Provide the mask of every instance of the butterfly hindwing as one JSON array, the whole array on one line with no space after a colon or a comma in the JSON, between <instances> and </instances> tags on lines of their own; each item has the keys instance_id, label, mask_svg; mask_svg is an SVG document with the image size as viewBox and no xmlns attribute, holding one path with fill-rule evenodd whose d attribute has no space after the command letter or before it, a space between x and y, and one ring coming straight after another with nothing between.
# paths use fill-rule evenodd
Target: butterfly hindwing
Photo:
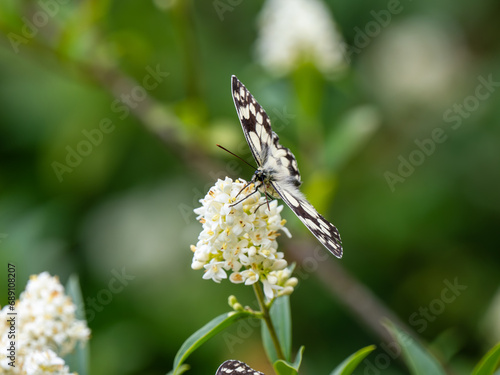
<instances>
[{"instance_id":1,"label":"butterfly hindwing","mask_svg":"<svg viewBox=\"0 0 500 375\"><path fill-rule=\"evenodd\" d=\"M298 190L291 187L287 189L283 189L283 186L275 182L271 182L272 186L286 203L294 212L304 224L321 243L334 255L341 259L343 252L340 235L336 227L323 217L305 197Z\"/></svg>"},{"instance_id":2,"label":"butterfly hindwing","mask_svg":"<svg viewBox=\"0 0 500 375\"><path fill-rule=\"evenodd\" d=\"M232 79L232 92L233 98L246 140L259 167L251 180L257 183L258 189L266 189L266 193L274 197L281 197L284 201L322 244L337 257L341 258L343 253L340 235L336 227L319 214L298 189L301 184L301 179L296 160L292 152L287 148L280 145L278 135L272 131L270 120L265 111L241 82L233 74Z\"/></svg>"},{"instance_id":3,"label":"butterfly hindwing","mask_svg":"<svg viewBox=\"0 0 500 375\"><path fill-rule=\"evenodd\" d=\"M251 368L243 362L236 360L227 360L220 366L215 375L225 375L229 374L236 375L264 375L263 373L255 370Z\"/></svg>"}]
</instances>

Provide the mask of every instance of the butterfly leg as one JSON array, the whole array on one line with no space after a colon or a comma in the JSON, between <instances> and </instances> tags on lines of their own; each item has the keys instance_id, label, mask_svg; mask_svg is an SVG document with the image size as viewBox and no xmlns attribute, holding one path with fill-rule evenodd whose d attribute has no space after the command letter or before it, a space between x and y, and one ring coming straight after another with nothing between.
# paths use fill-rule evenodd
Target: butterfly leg
<instances>
[{"instance_id":1,"label":"butterfly leg","mask_svg":"<svg viewBox=\"0 0 500 375\"><path fill-rule=\"evenodd\" d=\"M254 182L252 181L251 181L245 185L237 194L235 197L235 198L239 196L243 190L244 190Z\"/></svg>"},{"instance_id":2,"label":"butterfly leg","mask_svg":"<svg viewBox=\"0 0 500 375\"><path fill-rule=\"evenodd\" d=\"M267 207L268 205L268 209L270 212L270 207L269 202L275 199L276 197L269 193L269 187L271 186L266 184L266 188L265 192Z\"/></svg>"},{"instance_id":3,"label":"butterfly leg","mask_svg":"<svg viewBox=\"0 0 500 375\"><path fill-rule=\"evenodd\" d=\"M266 192L265 196L266 198L266 202L265 202L267 205L269 211L270 211L270 207L269 203L270 201L270 197Z\"/></svg>"},{"instance_id":4,"label":"butterfly leg","mask_svg":"<svg viewBox=\"0 0 500 375\"><path fill-rule=\"evenodd\" d=\"M256 213L259 208L264 205L267 204L268 209L270 212L270 207L269 202L275 199L271 196L266 194L266 202L261 203L255 210L254 213Z\"/></svg>"},{"instance_id":5,"label":"butterfly leg","mask_svg":"<svg viewBox=\"0 0 500 375\"><path fill-rule=\"evenodd\" d=\"M232 207L240 203L245 200L249 197L254 194L258 191L257 187L253 192L248 195L244 197L238 201L230 205L230 207ZM242 190L243 191L245 187L240 191L240 193L237 194L237 197L241 192ZM249 183L247 186L250 185Z\"/></svg>"},{"instance_id":6,"label":"butterfly leg","mask_svg":"<svg viewBox=\"0 0 500 375\"><path fill-rule=\"evenodd\" d=\"M259 205L257 207L254 212L255 214L259 208L264 205L267 204L268 209L270 212L270 207L269 202L275 199L274 197L266 192L265 196L266 198L266 202L262 203Z\"/></svg>"}]
</instances>

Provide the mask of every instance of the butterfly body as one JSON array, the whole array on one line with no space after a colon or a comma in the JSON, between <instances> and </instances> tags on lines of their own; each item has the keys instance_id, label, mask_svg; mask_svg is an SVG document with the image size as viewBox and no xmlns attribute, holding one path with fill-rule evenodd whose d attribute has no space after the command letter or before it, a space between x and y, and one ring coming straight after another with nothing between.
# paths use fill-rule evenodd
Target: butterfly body
<instances>
[{"instance_id":1,"label":"butterfly body","mask_svg":"<svg viewBox=\"0 0 500 375\"><path fill-rule=\"evenodd\" d=\"M268 166L259 167L254 174L251 180L260 191L264 193L269 195L274 198L281 198L281 196L274 187L273 183L280 181L281 185L286 185L288 190L295 190L295 194L301 194L298 188L302 182L292 177L280 174L280 169L276 168L271 165L266 165Z\"/></svg>"},{"instance_id":2,"label":"butterfly body","mask_svg":"<svg viewBox=\"0 0 500 375\"><path fill-rule=\"evenodd\" d=\"M272 131L269 117L264 110L241 82L236 77L232 75L232 95L244 134L258 167L252 178L257 189L274 198L281 198L325 247L337 257L342 257L342 248L340 235L336 227L319 214L300 191L299 188L302 182L296 159L291 151L280 144L278 135Z\"/></svg>"}]
</instances>

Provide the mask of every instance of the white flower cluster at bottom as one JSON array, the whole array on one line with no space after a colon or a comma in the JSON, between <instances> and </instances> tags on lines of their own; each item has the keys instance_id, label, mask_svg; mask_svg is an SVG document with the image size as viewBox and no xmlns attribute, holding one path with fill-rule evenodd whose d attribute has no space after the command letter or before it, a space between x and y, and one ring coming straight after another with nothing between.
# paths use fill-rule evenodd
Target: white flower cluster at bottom
<instances>
[{"instance_id":1,"label":"white flower cluster at bottom","mask_svg":"<svg viewBox=\"0 0 500 375\"><path fill-rule=\"evenodd\" d=\"M68 296L64 295L64 288L60 283L58 278L50 276L46 271L38 275L31 276L25 290L21 295L15 306L15 310L17 319L15 337L15 363L13 363L7 350L14 341L9 337L10 327L9 319L10 305L5 306L0 312L0 373L8 375L51 375L70 375L68 367L61 357L72 351L78 342L86 343L91 333L84 321L77 320L75 316L76 307Z\"/></svg>"},{"instance_id":2,"label":"white flower cluster at bottom","mask_svg":"<svg viewBox=\"0 0 500 375\"><path fill-rule=\"evenodd\" d=\"M199 201L203 204L193 211L200 216L196 218L203 224L203 229L199 236L196 246L192 245L191 248L194 253L192 264L192 269L205 269L203 279L211 279L216 282L226 279L230 273L229 280L234 283L242 283L250 285L260 281L264 288L265 297L269 300L280 295L292 293L297 282L296 278L291 278L291 271L287 268L287 263L282 252L277 251L278 245L276 239L280 234L279 230L291 237L285 226L286 221L281 219L280 213L284 206L279 206L276 200L268 202L267 198L254 188L253 184L248 185L244 180L238 180L234 181L226 176L225 180L218 180L205 197Z\"/></svg>"}]
</instances>

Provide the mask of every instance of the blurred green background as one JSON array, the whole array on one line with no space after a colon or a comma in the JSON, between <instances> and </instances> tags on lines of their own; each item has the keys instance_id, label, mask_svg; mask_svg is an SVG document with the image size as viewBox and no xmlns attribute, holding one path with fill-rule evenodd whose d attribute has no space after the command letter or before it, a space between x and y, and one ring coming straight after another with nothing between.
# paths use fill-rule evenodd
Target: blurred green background
<instances>
[{"instance_id":1,"label":"blurred green background","mask_svg":"<svg viewBox=\"0 0 500 375\"><path fill-rule=\"evenodd\" d=\"M0 261L0 285L4 285L7 261L17 264L18 291L22 290L29 275L46 271L59 276L64 284L71 273L79 274L91 332L91 374L164 374L170 370L176 350L191 333L212 318L228 310L227 296L234 293L243 304L254 304L250 288L202 280L202 272L191 270L191 244L195 244L201 227L192 211L218 177L251 178L252 170L214 146L217 142L251 161L230 94L230 76L235 73L267 111L282 143L297 156L304 183L302 189L314 205L339 228L345 248L342 261L331 257L321 262L336 262L433 348L454 374L468 374L474 364L500 337L499 251L496 235L500 222L500 43L500 4L497 0L463 1L313 1L299 13L300 1L188 0L122 1L3 0L0 5ZM292 300L295 350L305 344L304 374L326 374L347 356L370 343L380 347L357 369L358 374L403 374L409 372L398 359L385 360L391 352L379 337L311 272L303 272ZM188 361L194 374L213 374L220 363L229 358L237 358L270 375L257 328L237 325L202 347ZM311 257L317 242L287 208L283 212L294 238L280 240L282 251L298 243ZM463 285L451 299L447 282ZM367 317L373 312L362 308L366 301L353 299ZM6 304L7 294L1 293L0 304Z\"/></svg>"}]
</instances>

